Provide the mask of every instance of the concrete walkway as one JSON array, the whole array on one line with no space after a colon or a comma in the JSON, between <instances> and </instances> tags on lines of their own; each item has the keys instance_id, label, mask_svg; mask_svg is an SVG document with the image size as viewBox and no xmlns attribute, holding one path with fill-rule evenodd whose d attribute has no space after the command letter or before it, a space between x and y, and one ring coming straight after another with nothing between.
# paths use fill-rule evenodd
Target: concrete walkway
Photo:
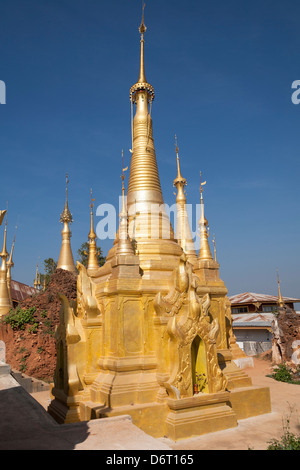
<instances>
[{"instance_id":1,"label":"concrete walkway","mask_svg":"<svg viewBox=\"0 0 300 470\"><path fill-rule=\"evenodd\" d=\"M129 416L117 417L65 425L58 425L48 414L45 410L49 403L49 392L40 392L29 394L8 374L0 375L0 450L19 449L28 449L37 450L42 449L57 450L61 449L92 450L159 450L163 451L190 450L265 450L270 440L281 436L283 432L283 423L289 418L290 431L300 435L300 385L294 385L278 382L265 376L269 373L269 363L265 361L254 359L254 367L245 369L252 378L253 385L269 387L271 392L272 412L268 414L239 421L236 428L209 434L195 438L174 442L164 438L155 439L146 434L134 425Z\"/></svg>"},{"instance_id":2,"label":"concrete walkway","mask_svg":"<svg viewBox=\"0 0 300 470\"><path fill-rule=\"evenodd\" d=\"M24 388L20 386L10 374L0 374L0 450L70 450L74 449L83 450L150 450L154 449L161 450L170 450L168 445L157 440L146 434L133 424L129 416L93 420L88 422L62 425L57 424L45 410L42 404L46 406L49 399L49 392L37 392L35 397L41 399L42 405L32 396L28 394Z\"/></svg>"}]
</instances>

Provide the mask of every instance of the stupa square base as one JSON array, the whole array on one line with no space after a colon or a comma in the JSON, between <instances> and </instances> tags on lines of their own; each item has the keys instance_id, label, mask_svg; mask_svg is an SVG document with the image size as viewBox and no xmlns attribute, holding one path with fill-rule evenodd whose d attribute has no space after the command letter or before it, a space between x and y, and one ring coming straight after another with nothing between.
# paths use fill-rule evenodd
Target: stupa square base
<instances>
[{"instance_id":1,"label":"stupa square base","mask_svg":"<svg viewBox=\"0 0 300 470\"><path fill-rule=\"evenodd\" d=\"M51 402L48 407L47 411L58 424L64 424L75 423L81 420L79 409L79 403L74 400L70 400L70 398L60 399L56 397Z\"/></svg>"},{"instance_id":2,"label":"stupa square base","mask_svg":"<svg viewBox=\"0 0 300 470\"><path fill-rule=\"evenodd\" d=\"M139 404L117 407L113 409L98 407L96 414L96 418L103 418L124 415L130 415L134 424L148 434L155 438L166 437L174 441L234 427L238 426L236 414L233 409L229 406L230 400L230 392L220 392L211 394L199 394L192 397L175 400L176 399L168 399L163 403L153 403Z\"/></svg>"},{"instance_id":3,"label":"stupa square base","mask_svg":"<svg viewBox=\"0 0 300 470\"><path fill-rule=\"evenodd\" d=\"M179 399L168 399L163 403L149 403L99 410L97 417L102 418L127 414L131 416L133 423L145 432L155 438L166 437L174 441L190 438L209 433L236 427L239 420L271 412L271 405L269 388L252 386L229 391L207 394L199 394L192 397Z\"/></svg>"},{"instance_id":4,"label":"stupa square base","mask_svg":"<svg viewBox=\"0 0 300 470\"><path fill-rule=\"evenodd\" d=\"M165 421L168 413L168 409L165 403L154 402L154 403L139 404L120 407L113 409L108 409L101 411L98 415L99 418L114 417L114 416L127 415L131 416L133 424L140 428L146 433L156 438L165 437Z\"/></svg>"},{"instance_id":5,"label":"stupa square base","mask_svg":"<svg viewBox=\"0 0 300 470\"><path fill-rule=\"evenodd\" d=\"M253 387L236 388L230 392L230 403L232 407L236 414L238 420L256 416L263 414L269 413L272 411L271 406L270 389L267 387Z\"/></svg>"},{"instance_id":6,"label":"stupa square base","mask_svg":"<svg viewBox=\"0 0 300 470\"><path fill-rule=\"evenodd\" d=\"M219 392L208 394L199 394L189 398L185 398L178 400L168 399L167 403L170 411L166 420L166 436L174 441L230 428L237 426L237 418L235 413L232 408L228 405L230 392Z\"/></svg>"}]
</instances>

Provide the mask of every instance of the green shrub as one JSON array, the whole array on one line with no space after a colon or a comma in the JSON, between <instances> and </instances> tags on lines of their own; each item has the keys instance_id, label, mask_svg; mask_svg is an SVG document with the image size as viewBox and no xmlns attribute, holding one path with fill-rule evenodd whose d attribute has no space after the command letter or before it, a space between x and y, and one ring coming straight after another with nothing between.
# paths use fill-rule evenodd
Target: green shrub
<instances>
[{"instance_id":1,"label":"green shrub","mask_svg":"<svg viewBox=\"0 0 300 470\"><path fill-rule=\"evenodd\" d=\"M273 374L269 375L269 377L273 378L278 381L295 384L300 384L300 380L296 380L292 371L285 363L283 363L276 366L278 367L274 370Z\"/></svg>"},{"instance_id":2,"label":"green shrub","mask_svg":"<svg viewBox=\"0 0 300 470\"><path fill-rule=\"evenodd\" d=\"M35 326L32 330L37 330L38 324L34 315L36 308L32 307L26 310L24 310L19 307L15 309L10 311L2 320L3 323L10 325L12 329L17 330L24 330L28 324Z\"/></svg>"},{"instance_id":3,"label":"green shrub","mask_svg":"<svg viewBox=\"0 0 300 470\"><path fill-rule=\"evenodd\" d=\"M292 374L288 367L287 368L286 364L282 363L277 366L277 369L273 372L272 376L275 380L285 382L291 383L293 380Z\"/></svg>"},{"instance_id":4,"label":"green shrub","mask_svg":"<svg viewBox=\"0 0 300 470\"><path fill-rule=\"evenodd\" d=\"M267 450L300 450L300 436L296 436L295 434L288 432L282 436L281 435L281 439L277 440L278 439L272 439L269 443Z\"/></svg>"},{"instance_id":5,"label":"green shrub","mask_svg":"<svg viewBox=\"0 0 300 470\"><path fill-rule=\"evenodd\" d=\"M283 434L280 439L273 439L270 441L268 441L269 447L268 445L267 450L300 450L300 435L296 436L296 435L290 432L290 415L286 420L286 421L285 425L283 422ZM292 414L292 409L291 412Z\"/></svg>"},{"instance_id":6,"label":"green shrub","mask_svg":"<svg viewBox=\"0 0 300 470\"><path fill-rule=\"evenodd\" d=\"M38 322L34 322L28 329L29 332L36 333L38 332L39 323Z\"/></svg>"},{"instance_id":7,"label":"green shrub","mask_svg":"<svg viewBox=\"0 0 300 470\"><path fill-rule=\"evenodd\" d=\"M21 364L20 367L20 372L24 372L24 374L27 368L27 365L24 363L25 364Z\"/></svg>"}]
</instances>

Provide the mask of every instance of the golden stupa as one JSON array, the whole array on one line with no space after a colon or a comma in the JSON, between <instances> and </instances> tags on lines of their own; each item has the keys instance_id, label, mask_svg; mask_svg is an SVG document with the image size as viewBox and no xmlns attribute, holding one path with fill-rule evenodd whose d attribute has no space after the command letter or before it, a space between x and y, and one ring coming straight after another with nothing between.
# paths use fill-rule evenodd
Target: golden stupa
<instances>
[{"instance_id":1,"label":"golden stupa","mask_svg":"<svg viewBox=\"0 0 300 470\"><path fill-rule=\"evenodd\" d=\"M15 233L11 249L7 263L7 284L11 306L13 306L11 291L11 282L12 278L11 275L11 271L14 266L13 258L13 254L15 243L16 235Z\"/></svg>"},{"instance_id":2,"label":"golden stupa","mask_svg":"<svg viewBox=\"0 0 300 470\"><path fill-rule=\"evenodd\" d=\"M68 206L68 184L69 182L68 175L66 175L66 191L65 204L64 209L60 217L60 221L63 225L62 233L62 244L60 253L57 265L57 268L66 270L76 274L76 269L73 257L71 246L71 232L69 224L73 222L73 218Z\"/></svg>"},{"instance_id":3,"label":"golden stupa","mask_svg":"<svg viewBox=\"0 0 300 470\"><path fill-rule=\"evenodd\" d=\"M0 255L1 259L2 259L0 269L0 317L8 313L12 307L12 304L10 290L10 269L12 265L10 262L13 261L9 257L9 253L7 251L6 245L7 235L7 215L6 217L2 251L1 251ZM0 224L1 226L6 211L0 211ZM9 258L9 270L7 260Z\"/></svg>"},{"instance_id":4,"label":"golden stupa","mask_svg":"<svg viewBox=\"0 0 300 470\"><path fill-rule=\"evenodd\" d=\"M175 236L164 206L154 147L151 108L154 97L153 87L146 80L144 62L144 34L146 30L143 17L139 30L141 35L139 80L130 88L130 98L135 114L132 124L132 152L126 205L124 181L126 169L122 169L122 206L118 233L104 265L98 268L93 261L86 268L78 262L77 303L70 304L65 296L61 296L60 324L56 332L57 350L57 365L52 392L53 399L47 410L60 424L126 414L131 416L135 424L154 437L166 436L174 440L237 426L237 420L271 411L269 388L255 388L246 373L234 363L235 353L239 350L232 331L231 306L225 285L219 276L219 265L210 252L203 200L203 182L201 186L200 250L198 257L193 244L185 208L186 198L184 191L186 180L181 176L177 144L177 176L174 181L177 191L177 228L180 232ZM93 213L91 206L90 250L94 245Z\"/></svg>"}]
</instances>

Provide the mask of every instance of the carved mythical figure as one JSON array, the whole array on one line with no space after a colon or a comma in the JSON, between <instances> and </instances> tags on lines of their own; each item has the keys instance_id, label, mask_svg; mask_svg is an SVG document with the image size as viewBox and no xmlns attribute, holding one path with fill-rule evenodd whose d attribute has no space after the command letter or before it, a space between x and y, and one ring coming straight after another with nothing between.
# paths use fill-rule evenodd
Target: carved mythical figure
<instances>
[{"instance_id":1,"label":"carved mythical figure","mask_svg":"<svg viewBox=\"0 0 300 470\"><path fill-rule=\"evenodd\" d=\"M93 284L90 277L88 276L86 268L79 262L77 262L77 267L79 274L77 280L77 316L82 318L93 317L97 316L100 312L98 308L97 300L94 296L93 288Z\"/></svg>"},{"instance_id":2,"label":"carved mythical figure","mask_svg":"<svg viewBox=\"0 0 300 470\"><path fill-rule=\"evenodd\" d=\"M84 338L83 332L81 331L80 324L76 319L73 308L70 304L66 296L59 294L60 302L61 300L60 319L60 323L56 331L56 337L58 357L54 380L55 384L55 388L64 390L64 392L70 396L74 396L78 391L83 389L83 386L78 369L78 356L80 355Z\"/></svg>"}]
</instances>

